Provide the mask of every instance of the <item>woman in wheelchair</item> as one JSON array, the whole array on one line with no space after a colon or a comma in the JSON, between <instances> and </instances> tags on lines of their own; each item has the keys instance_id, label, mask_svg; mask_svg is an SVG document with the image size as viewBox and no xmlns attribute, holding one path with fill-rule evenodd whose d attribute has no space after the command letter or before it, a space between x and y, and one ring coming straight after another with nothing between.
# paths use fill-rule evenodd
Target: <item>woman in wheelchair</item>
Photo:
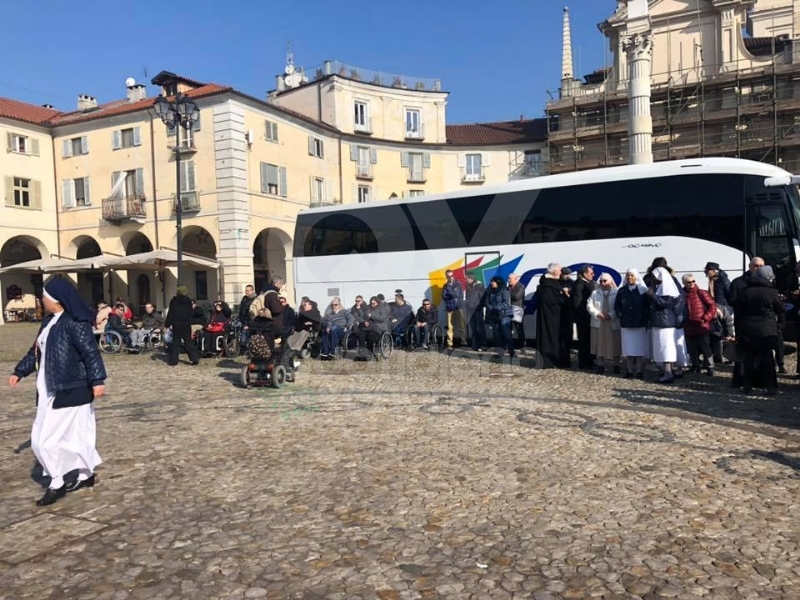
<instances>
[{"instance_id":1,"label":"woman in wheelchair","mask_svg":"<svg viewBox=\"0 0 800 600\"><path fill-rule=\"evenodd\" d=\"M222 350L222 342L232 313L227 304L221 301L216 301L210 322L205 327L202 333L201 350L202 356L211 356Z\"/></svg>"},{"instance_id":2,"label":"woman in wheelchair","mask_svg":"<svg viewBox=\"0 0 800 600\"><path fill-rule=\"evenodd\" d=\"M121 304L117 304L109 314L107 323L105 329L106 331L111 330L116 332L120 335L125 346L129 350L136 351L133 345L128 326L124 319L125 305Z\"/></svg>"},{"instance_id":3,"label":"woman in wheelchair","mask_svg":"<svg viewBox=\"0 0 800 600\"><path fill-rule=\"evenodd\" d=\"M257 336L263 338L271 355L275 352L275 342L273 326L273 320L267 316L268 310L263 308L258 311L257 315L250 323L250 332L251 338Z\"/></svg>"},{"instance_id":4,"label":"woman in wheelchair","mask_svg":"<svg viewBox=\"0 0 800 600\"><path fill-rule=\"evenodd\" d=\"M360 343L359 350L359 354L355 359L361 361L367 361L371 356L375 356L374 350L381 337L381 335L389 330L389 308L386 304L381 304L376 296L370 297L370 308L366 320L359 324L358 329L358 335ZM369 350L370 356L361 353L363 349Z\"/></svg>"}]
</instances>

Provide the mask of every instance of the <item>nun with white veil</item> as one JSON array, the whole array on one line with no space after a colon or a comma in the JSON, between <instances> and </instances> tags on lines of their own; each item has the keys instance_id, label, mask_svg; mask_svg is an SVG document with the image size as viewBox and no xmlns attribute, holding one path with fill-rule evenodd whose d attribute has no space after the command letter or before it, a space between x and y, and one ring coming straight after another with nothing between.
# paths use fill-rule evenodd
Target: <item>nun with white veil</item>
<instances>
[{"instance_id":1,"label":"nun with white veil","mask_svg":"<svg viewBox=\"0 0 800 600\"><path fill-rule=\"evenodd\" d=\"M627 367L626 379L634 377L642 379L643 375L645 359L650 357L650 340L647 329L649 313L649 303L647 299L647 287L644 283L637 269L631 268L626 272L624 284L619 288L615 302L615 312L620 318L622 355L626 357Z\"/></svg>"},{"instance_id":2,"label":"nun with white veil","mask_svg":"<svg viewBox=\"0 0 800 600\"><path fill-rule=\"evenodd\" d=\"M678 359L678 353L676 341L676 327L682 321L683 307L683 296L669 271L663 267L659 267L651 272L658 286L654 293L651 287L647 293L650 309L650 321L653 339L652 358L658 364L663 366L663 375L657 382L667 384L675 381L674 365Z\"/></svg>"},{"instance_id":3,"label":"nun with white veil","mask_svg":"<svg viewBox=\"0 0 800 600\"><path fill-rule=\"evenodd\" d=\"M35 342L27 354L17 365L9 381L10 387L16 387L22 378L36 373L37 411L31 434L31 447L45 475L51 479L44 496L36 502L40 507L53 504L68 493L95 485L95 469L102 461L96 449L96 426L94 401L104 395L106 372L93 332L96 313L84 303L73 286L64 279L54 278L45 284L43 292L43 305L47 313ZM77 471L77 477L66 482L65 475Z\"/></svg>"}]
</instances>

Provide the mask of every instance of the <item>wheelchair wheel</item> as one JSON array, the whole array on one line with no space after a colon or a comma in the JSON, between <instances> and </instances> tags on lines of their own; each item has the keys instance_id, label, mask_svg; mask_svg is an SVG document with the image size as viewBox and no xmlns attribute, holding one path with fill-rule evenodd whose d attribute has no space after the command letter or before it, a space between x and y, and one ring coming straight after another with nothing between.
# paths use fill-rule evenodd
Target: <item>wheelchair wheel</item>
<instances>
[{"instance_id":1,"label":"wheelchair wheel","mask_svg":"<svg viewBox=\"0 0 800 600\"><path fill-rule=\"evenodd\" d=\"M306 345L300 351L300 356L303 360L307 360L311 358L311 349Z\"/></svg>"},{"instance_id":2,"label":"wheelchair wheel","mask_svg":"<svg viewBox=\"0 0 800 600\"><path fill-rule=\"evenodd\" d=\"M100 336L99 343L101 351L108 354L115 354L120 352L123 346L123 342L121 334L112 330L103 332Z\"/></svg>"},{"instance_id":3,"label":"wheelchair wheel","mask_svg":"<svg viewBox=\"0 0 800 600\"><path fill-rule=\"evenodd\" d=\"M404 331L403 338L405 346L408 351L413 351L416 346L414 335L414 326L410 326Z\"/></svg>"},{"instance_id":4,"label":"wheelchair wheel","mask_svg":"<svg viewBox=\"0 0 800 600\"><path fill-rule=\"evenodd\" d=\"M431 330L429 336L429 349L434 350L441 352L444 350L445 344L445 337L443 329L437 323Z\"/></svg>"},{"instance_id":5,"label":"wheelchair wheel","mask_svg":"<svg viewBox=\"0 0 800 600\"><path fill-rule=\"evenodd\" d=\"M271 381L272 387L279 389L283 387L286 382L286 370L284 366L280 364L276 364L273 368L271 376Z\"/></svg>"},{"instance_id":6,"label":"wheelchair wheel","mask_svg":"<svg viewBox=\"0 0 800 600\"><path fill-rule=\"evenodd\" d=\"M341 343L341 356L344 360L349 354L358 354L359 344L359 339L355 332L349 330L343 337Z\"/></svg>"},{"instance_id":7,"label":"wheelchair wheel","mask_svg":"<svg viewBox=\"0 0 800 600\"><path fill-rule=\"evenodd\" d=\"M240 372L241 383L244 388L250 389L252 388L250 376L249 364L243 366Z\"/></svg>"},{"instance_id":8,"label":"wheelchair wheel","mask_svg":"<svg viewBox=\"0 0 800 600\"><path fill-rule=\"evenodd\" d=\"M381 336L379 340L379 350L380 356L384 359L388 359L392 354L394 348L394 344L392 334L388 332L384 332Z\"/></svg>"},{"instance_id":9,"label":"wheelchair wheel","mask_svg":"<svg viewBox=\"0 0 800 600\"><path fill-rule=\"evenodd\" d=\"M223 347L224 353L226 357L238 357L240 350L240 346L239 337L235 332L231 332L227 334L223 343Z\"/></svg>"}]
</instances>

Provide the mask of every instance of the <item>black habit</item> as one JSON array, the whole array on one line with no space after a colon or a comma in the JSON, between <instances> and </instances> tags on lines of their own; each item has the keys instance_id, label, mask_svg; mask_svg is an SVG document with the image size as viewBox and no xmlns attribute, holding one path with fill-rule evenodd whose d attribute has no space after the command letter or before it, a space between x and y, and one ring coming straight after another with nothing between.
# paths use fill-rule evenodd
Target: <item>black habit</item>
<instances>
[{"instance_id":1,"label":"black habit","mask_svg":"<svg viewBox=\"0 0 800 600\"><path fill-rule=\"evenodd\" d=\"M565 298L562 292L564 285L560 280L546 277L541 278L537 291L538 298L537 323L537 342L538 350L543 362L542 368L554 368L559 365L561 330L561 313Z\"/></svg>"}]
</instances>

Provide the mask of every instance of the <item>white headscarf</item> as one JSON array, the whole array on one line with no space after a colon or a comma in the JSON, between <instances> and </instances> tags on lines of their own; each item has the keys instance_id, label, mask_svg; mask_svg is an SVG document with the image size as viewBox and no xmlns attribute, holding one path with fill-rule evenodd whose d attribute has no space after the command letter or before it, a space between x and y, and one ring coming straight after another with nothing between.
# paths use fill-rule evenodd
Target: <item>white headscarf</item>
<instances>
[{"instance_id":1,"label":"white headscarf","mask_svg":"<svg viewBox=\"0 0 800 600\"><path fill-rule=\"evenodd\" d=\"M629 273L633 273L635 276L635 282L634 287L638 290L640 294L644 294L648 291L639 272L636 268L631 268L626 271L626 275ZM629 290L631 287L629 284L628 286Z\"/></svg>"},{"instance_id":2,"label":"white headscarf","mask_svg":"<svg viewBox=\"0 0 800 600\"><path fill-rule=\"evenodd\" d=\"M602 273L598 279L598 284L602 279L607 279L611 284L611 288L609 289L618 289L615 282L613 278L609 273L605 272L603 273Z\"/></svg>"},{"instance_id":3,"label":"white headscarf","mask_svg":"<svg viewBox=\"0 0 800 600\"><path fill-rule=\"evenodd\" d=\"M652 273L655 278L661 282L656 292L656 295L670 297L680 297L680 292L669 271L663 267L657 267Z\"/></svg>"}]
</instances>

